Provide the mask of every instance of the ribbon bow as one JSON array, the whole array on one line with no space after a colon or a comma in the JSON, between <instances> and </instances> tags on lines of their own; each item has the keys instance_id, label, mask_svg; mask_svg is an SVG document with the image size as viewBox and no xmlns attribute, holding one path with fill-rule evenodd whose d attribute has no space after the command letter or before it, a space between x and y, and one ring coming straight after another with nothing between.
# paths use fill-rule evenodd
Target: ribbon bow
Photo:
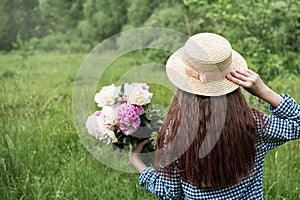
<instances>
[{"instance_id":1,"label":"ribbon bow","mask_svg":"<svg viewBox=\"0 0 300 200\"><path fill-rule=\"evenodd\" d=\"M187 68L186 67L185 72L186 75L194 77L200 80L201 82L202 83L206 81L206 75L195 71L189 68Z\"/></svg>"},{"instance_id":2,"label":"ribbon bow","mask_svg":"<svg viewBox=\"0 0 300 200\"><path fill-rule=\"evenodd\" d=\"M223 71L218 73L211 72L209 73L204 74L196 71L190 68L186 67L185 69L185 73L186 75L194 77L200 80L201 82L202 83L208 80L212 80L217 78L220 77L224 77L233 70L233 66L231 65Z\"/></svg>"}]
</instances>

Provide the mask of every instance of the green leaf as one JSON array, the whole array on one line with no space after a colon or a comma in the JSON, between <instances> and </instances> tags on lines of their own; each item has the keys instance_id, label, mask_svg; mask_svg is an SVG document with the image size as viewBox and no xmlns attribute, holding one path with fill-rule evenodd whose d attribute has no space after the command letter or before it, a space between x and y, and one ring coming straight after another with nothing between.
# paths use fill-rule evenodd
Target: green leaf
<instances>
[{"instance_id":1,"label":"green leaf","mask_svg":"<svg viewBox=\"0 0 300 200\"><path fill-rule=\"evenodd\" d=\"M137 143L137 138L132 137L130 141L131 146L134 148L136 148L138 141Z\"/></svg>"},{"instance_id":2,"label":"green leaf","mask_svg":"<svg viewBox=\"0 0 300 200\"><path fill-rule=\"evenodd\" d=\"M123 96L124 94L125 89L124 88L124 84L122 84L121 87L120 92L120 96Z\"/></svg>"},{"instance_id":3,"label":"green leaf","mask_svg":"<svg viewBox=\"0 0 300 200\"><path fill-rule=\"evenodd\" d=\"M140 116L141 122L141 126L144 127L149 127L151 120L149 120L145 115L141 115L143 116Z\"/></svg>"},{"instance_id":4,"label":"green leaf","mask_svg":"<svg viewBox=\"0 0 300 200\"><path fill-rule=\"evenodd\" d=\"M118 102L119 98L120 97L116 97L114 100L114 103Z\"/></svg>"},{"instance_id":5,"label":"green leaf","mask_svg":"<svg viewBox=\"0 0 300 200\"><path fill-rule=\"evenodd\" d=\"M157 148L156 147L156 145L158 138L158 132L152 132L151 136L153 139L153 141L151 143L153 149Z\"/></svg>"},{"instance_id":6,"label":"green leaf","mask_svg":"<svg viewBox=\"0 0 300 200\"><path fill-rule=\"evenodd\" d=\"M123 140L123 144L127 146L130 144L130 138L128 137L124 137Z\"/></svg>"}]
</instances>

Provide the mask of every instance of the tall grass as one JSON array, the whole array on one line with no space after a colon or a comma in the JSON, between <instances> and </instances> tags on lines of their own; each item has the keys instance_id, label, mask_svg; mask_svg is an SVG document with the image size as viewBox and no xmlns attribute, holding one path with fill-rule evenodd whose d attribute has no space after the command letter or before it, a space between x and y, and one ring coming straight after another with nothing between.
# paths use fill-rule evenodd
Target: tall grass
<instances>
[{"instance_id":1,"label":"tall grass","mask_svg":"<svg viewBox=\"0 0 300 200\"><path fill-rule=\"evenodd\" d=\"M0 199L153 199L152 195L137 186L138 175L123 173L107 167L92 157L82 144L79 138L74 125L72 115L72 96L73 82L77 70L86 55L36 54L23 61L17 53L13 55L1 55L0 108L0 122L1 126L0 147Z\"/></svg>"},{"instance_id":2,"label":"tall grass","mask_svg":"<svg viewBox=\"0 0 300 200\"><path fill-rule=\"evenodd\" d=\"M76 72L86 55L80 54L74 54L38 53L25 57L17 53L0 55L0 168L0 199L118 199L139 200L156 199L153 195L137 185L138 174L125 173L109 168L98 161L86 150L79 137L72 116L72 91ZM290 142L271 152L266 159L264 173L264 191L266 199L300 199L299 187L300 179L299 165L300 161L299 152L300 148L299 141ZM173 93L169 90L156 87L154 83L153 88L154 92L158 96L155 101L167 106ZM124 56L113 63L111 67L122 64L127 71L132 66L138 65L134 57L128 57ZM99 87L103 84L108 84L119 79L122 72L111 71L107 69L107 79L99 82ZM296 88L292 91L292 97L299 89L299 81L296 85L292 80L284 85L289 84Z\"/></svg>"}]
</instances>

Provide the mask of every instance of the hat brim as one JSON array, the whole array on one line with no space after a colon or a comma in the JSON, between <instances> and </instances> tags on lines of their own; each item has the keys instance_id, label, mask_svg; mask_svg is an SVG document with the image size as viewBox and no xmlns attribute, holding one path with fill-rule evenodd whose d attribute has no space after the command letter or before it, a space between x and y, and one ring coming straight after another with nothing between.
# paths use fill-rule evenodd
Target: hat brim
<instances>
[{"instance_id":1,"label":"hat brim","mask_svg":"<svg viewBox=\"0 0 300 200\"><path fill-rule=\"evenodd\" d=\"M176 87L184 91L194 94L205 96L219 96L224 95L233 91L240 87L234 83L230 81L224 76L219 76L214 80L204 81L204 82L194 77L189 76L185 74L186 65L182 60L184 48L180 48L170 56L166 64L166 72L169 79ZM248 69L247 64L245 60L239 53L232 49L232 70L239 70Z\"/></svg>"}]
</instances>

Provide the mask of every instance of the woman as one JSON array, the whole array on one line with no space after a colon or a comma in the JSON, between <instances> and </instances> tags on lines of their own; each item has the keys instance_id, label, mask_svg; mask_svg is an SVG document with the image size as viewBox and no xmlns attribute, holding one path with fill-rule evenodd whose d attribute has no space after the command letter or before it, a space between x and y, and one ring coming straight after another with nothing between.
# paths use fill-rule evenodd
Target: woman
<instances>
[{"instance_id":1,"label":"woman","mask_svg":"<svg viewBox=\"0 0 300 200\"><path fill-rule=\"evenodd\" d=\"M230 44L224 37L211 33L201 33L191 37L186 43L184 47L178 50L169 58L166 66L168 78L178 88L171 104L164 123L159 134L155 159L154 168L148 167L139 159L139 154L142 148L149 140L142 142L132 152L130 156L130 162L141 174L139 183L162 199L263 199L262 176L263 162L266 154L272 149L286 142L300 137L300 107L289 95L279 95L266 86L256 73L248 69L246 62L241 55L232 49ZM270 111L276 116L269 116L249 106L240 91L239 86L243 86L247 91L270 104Z\"/></svg>"}]
</instances>

